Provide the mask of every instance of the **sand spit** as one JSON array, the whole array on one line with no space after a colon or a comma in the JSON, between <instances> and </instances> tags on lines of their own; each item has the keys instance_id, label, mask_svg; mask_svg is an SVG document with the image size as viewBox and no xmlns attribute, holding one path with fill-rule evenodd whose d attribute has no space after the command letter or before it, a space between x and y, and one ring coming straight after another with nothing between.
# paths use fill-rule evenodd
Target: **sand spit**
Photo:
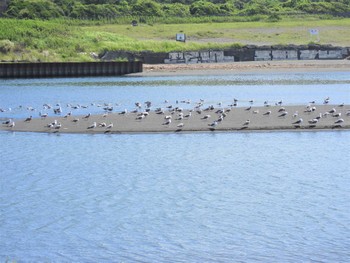
<instances>
[{"instance_id":1,"label":"sand spit","mask_svg":"<svg viewBox=\"0 0 350 263\"><path fill-rule=\"evenodd\" d=\"M105 114L86 116L73 116L63 117L58 115L51 117L34 118L26 120L22 119L11 120L7 124L4 120L0 128L1 130L12 131L53 133L83 133L87 134L104 133L112 134L115 133L141 133L164 132L229 131L254 131L287 130L350 129L350 105L321 105L299 106L286 106L280 105L256 107L253 105L248 107L235 107L217 108L211 107L199 109L185 109L177 108L155 111L131 113L116 112Z\"/></svg>"}]
</instances>

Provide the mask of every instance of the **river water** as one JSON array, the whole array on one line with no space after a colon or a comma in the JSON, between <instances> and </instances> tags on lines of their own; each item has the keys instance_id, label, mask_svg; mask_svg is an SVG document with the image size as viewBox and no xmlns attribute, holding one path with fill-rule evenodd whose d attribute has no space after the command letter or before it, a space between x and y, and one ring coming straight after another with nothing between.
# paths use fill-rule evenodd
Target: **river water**
<instances>
[{"instance_id":1,"label":"river water","mask_svg":"<svg viewBox=\"0 0 350 263\"><path fill-rule=\"evenodd\" d=\"M44 262L350 262L350 256L350 175L350 131L288 132L197 133L173 134L129 134L115 135L49 134L0 132L1 143L0 208L0 261ZM87 105L87 108L78 108L77 113L100 112L99 104L112 102L116 110L135 107L133 102L151 100L157 107L166 99L171 103L187 99L193 102L203 98L206 103L230 103L236 97L241 105L248 105L251 98L261 106L266 99L272 103L282 100L287 104L300 104L315 100L321 102L329 96L332 103L350 103L350 72L320 73L268 74L217 76L92 78L27 80L1 80L0 96L1 118L12 118L38 114L44 103L59 104L66 110L66 104Z\"/></svg>"}]
</instances>

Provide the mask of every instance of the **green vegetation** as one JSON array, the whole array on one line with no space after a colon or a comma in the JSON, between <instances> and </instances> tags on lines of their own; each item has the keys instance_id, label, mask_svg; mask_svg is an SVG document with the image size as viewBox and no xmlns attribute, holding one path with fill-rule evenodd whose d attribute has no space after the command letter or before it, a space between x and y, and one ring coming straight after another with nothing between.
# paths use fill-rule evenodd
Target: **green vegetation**
<instances>
[{"instance_id":1,"label":"green vegetation","mask_svg":"<svg viewBox=\"0 0 350 263\"><path fill-rule=\"evenodd\" d=\"M146 51L161 52L195 50L221 49L240 46L248 44L265 45L279 44L283 45L316 43L347 46L350 33L350 18L342 18L350 15L350 0L128 0L10 0L6 10L2 14L5 18L0 18L0 59L7 61L23 60L34 61L89 61L94 59L91 53L100 55L109 50L130 51L135 52ZM184 32L188 38L186 43L174 41L175 33ZM312 39L308 33L309 28L319 28L320 39ZM131 21L136 21L139 26L131 26Z\"/></svg>"},{"instance_id":2,"label":"green vegetation","mask_svg":"<svg viewBox=\"0 0 350 263\"><path fill-rule=\"evenodd\" d=\"M327 14L336 15L350 13L350 0L132 0L128 1L124 0L11 0L7 10L4 15L11 18L32 19L37 19L66 18L95 20L102 19L112 19L119 18L123 16L135 16L140 17L144 16L161 17L167 18L177 16L175 17L189 18L195 16L221 16L244 15L248 16L257 15L265 15L301 12L309 14Z\"/></svg>"},{"instance_id":3,"label":"green vegetation","mask_svg":"<svg viewBox=\"0 0 350 263\"><path fill-rule=\"evenodd\" d=\"M221 49L233 47L239 47L247 44L268 45L308 44L319 40L311 37L308 31L311 28L317 28L321 34L319 44L330 44L338 46L349 46L348 36L350 35L350 18L344 18L321 19L318 15L299 16L281 16L277 17L265 16L263 20L247 22L228 22L214 23L215 17L201 17L202 21L210 21L201 23L196 20L192 23L182 24L166 24L145 18L146 23L140 23L136 26L131 26L130 19L128 24L107 23L107 21L72 20L68 19L38 20L27 19L23 20L4 18L0 19L0 60L9 61L94 61L92 53L101 55L106 51L114 51L112 50L138 52L145 51L162 52L196 50ZM175 34L181 32L185 33L188 38L186 43L175 42Z\"/></svg>"}]
</instances>

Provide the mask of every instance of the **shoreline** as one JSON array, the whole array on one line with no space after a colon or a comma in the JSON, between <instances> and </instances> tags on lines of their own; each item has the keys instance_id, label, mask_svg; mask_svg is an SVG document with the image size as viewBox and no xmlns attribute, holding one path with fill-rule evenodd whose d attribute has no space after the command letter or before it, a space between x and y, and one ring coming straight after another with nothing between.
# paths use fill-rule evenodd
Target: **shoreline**
<instances>
[{"instance_id":1,"label":"shoreline","mask_svg":"<svg viewBox=\"0 0 350 263\"><path fill-rule=\"evenodd\" d=\"M296 106L262 106L256 107L252 105L248 107L236 107L214 108L199 110L180 109L176 110L167 110L163 112L155 111L131 113L114 113L86 116L57 116L41 118L34 118L30 120L19 119L13 120L15 124L12 128L10 122L7 124L2 123L0 130L7 131L51 133L105 134L146 133L182 133L205 132L241 132L298 131L341 130L350 130L350 105L313 105L308 107L300 105Z\"/></svg>"},{"instance_id":2,"label":"shoreline","mask_svg":"<svg viewBox=\"0 0 350 263\"><path fill-rule=\"evenodd\" d=\"M338 71L350 71L350 60L282 60L280 61L252 61L244 62L222 63L210 63L188 64L143 64L143 72L131 74L127 76L156 76L201 75L214 74L218 75L233 74L265 73L275 72L282 73L294 72L292 73Z\"/></svg>"}]
</instances>

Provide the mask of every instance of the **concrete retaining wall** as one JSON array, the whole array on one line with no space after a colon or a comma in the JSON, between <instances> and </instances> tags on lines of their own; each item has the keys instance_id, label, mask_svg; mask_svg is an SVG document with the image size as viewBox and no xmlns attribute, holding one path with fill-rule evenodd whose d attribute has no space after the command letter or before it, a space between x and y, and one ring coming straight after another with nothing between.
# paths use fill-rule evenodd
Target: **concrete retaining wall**
<instances>
[{"instance_id":1,"label":"concrete retaining wall","mask_svg":"<svg viewBox=\"0 0 350 263\"><path fill-rule=\"evenodd\" d=\"M260 61L283 60L302 60L325 59L344 59L350 56L350 47L335 47L328 45L303 45L299 46L291 45L286 46L247 46L240 48L236 48L225 50L216 50L179 52L161 53L143 52L137 53L113 51L107 52L101 56L101 60L114 60L118 58L123 58L129 61L140 60L147 64L155 64L192 63L214 63L240 61Z\"/></svg>"},{"instance_id":2,"label":"concrete retaining wall","mask_svg":"<svg viewBox=\"0 0 350 263\"><path fill-rule=\"evenodd\" d=\"M87 76L118 76L131 73L142 72L142 62L94 62L82 63L68 62L66 63L0 63L0 78L29 78L52 77L64 77Z\"/></svg>"}]
</instances>

